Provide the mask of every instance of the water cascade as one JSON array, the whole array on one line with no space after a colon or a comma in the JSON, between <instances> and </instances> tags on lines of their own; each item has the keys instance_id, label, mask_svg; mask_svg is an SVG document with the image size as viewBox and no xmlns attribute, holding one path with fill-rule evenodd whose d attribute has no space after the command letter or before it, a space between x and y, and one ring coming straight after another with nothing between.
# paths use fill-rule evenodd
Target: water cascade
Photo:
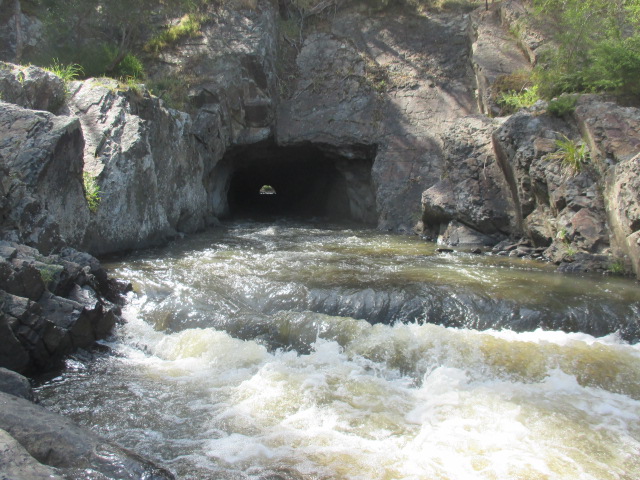
<instances>
[{"instance_id":1,"label":"water cascade","mask_svg":"<svg viewBox=\"0 0 640 480\"><path fill-rule=\"evenodd\" d=\"M188 237L162 249L136 253L108 266L115 276L131 280L135 291L125 312L127 320L102 350L74 356L61 374L38 388L43 403L109 438L151 457L173 470L179 479L492 479L629 480L640 477L640 328L640 290L635 282L615 277L566 276L555 274L548 265L506 258L456 253L441 254L420 239L343 226L303 225L283 221L270 224L235 221L215 230ZM282 185L260 174L257 188L269 183L281 196Z\"/></svg>"}]
</instances>

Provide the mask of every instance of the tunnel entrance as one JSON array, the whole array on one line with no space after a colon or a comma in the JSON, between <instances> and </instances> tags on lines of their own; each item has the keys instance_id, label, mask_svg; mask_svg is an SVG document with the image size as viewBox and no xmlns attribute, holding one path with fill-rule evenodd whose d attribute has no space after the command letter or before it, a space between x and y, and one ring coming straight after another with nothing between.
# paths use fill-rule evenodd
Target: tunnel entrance
<instances>
[{"instance_id":1,"label":"tunnel entrance","mask_svg":"<svg viewBox=\"0 0 640 480\"><path fill-rule=\"evenodd\" d=\"M291 218L305 220L317 218L333 221L354 221L375 226L377 220L374 192L371 181L371 169L375 153L375 147L365 146L350 148L348 155L340 154L327 147L306 144L297 146L279 147L269 142L247 146L236 147L229 150L213 172L210 182L210 189L214 211L220 218L246 218L269 221L280 218Z\"/></svg>"}]
</instances>

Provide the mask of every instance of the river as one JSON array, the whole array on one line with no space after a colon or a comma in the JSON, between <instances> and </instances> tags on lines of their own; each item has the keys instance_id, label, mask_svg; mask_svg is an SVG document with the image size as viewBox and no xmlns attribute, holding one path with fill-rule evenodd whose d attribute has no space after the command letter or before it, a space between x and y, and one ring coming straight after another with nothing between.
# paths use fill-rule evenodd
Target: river
<instances>
[{"instance_id":1,"label":"river","mask_svg":"<svg viewBox=\"0 0 640 480\"><path fill-rule=\"evenodd\" d=\"M436 253L436 246L416 238L356 228L336 228L281 222L270 225L240 221L177 241L164 248L137 252L105 265L113 276L131 281L135 288L123 313L127 320L101 348L72 356L61 373L36 389L43 404L110 439L150 457L172 470L179 479L524 480L635 480L640 478L640 288L635 281L616 277L559 275L546 263L464 253Z\"/></svg>"}]
</instances>

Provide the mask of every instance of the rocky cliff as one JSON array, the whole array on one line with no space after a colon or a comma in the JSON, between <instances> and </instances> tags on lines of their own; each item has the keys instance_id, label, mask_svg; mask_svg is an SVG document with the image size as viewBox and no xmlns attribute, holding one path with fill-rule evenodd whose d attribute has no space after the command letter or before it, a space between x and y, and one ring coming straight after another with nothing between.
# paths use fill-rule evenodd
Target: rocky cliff
<instances>
[{"instance_id":1,"label":"rocky cliff","mask_svg":"<svg viewBox=\"0 0 640 480\"><path fill-rule=\"evenodd\" d=\"M566 271L632 271L640 277L640 112L589 94L578 99L575 111L560 118L549 113L547 102L502 118L494 95L496 82L514 71L530 69L545 42L539 33L521 29L517 40L509 34L527 12L519 0L497 3L488 10L423 12L379 2L339 1L322 3L332 7L302 18L266 0L212 7L197 36L178 41L146 59L153 93L144 86L104 78L67 83L43 69L0 63L0 366L27 373L54 367L68 353L107 335L118 320L118 297L127 288L110 279L93 256L147 247L206 227L229 215L265 213L254 206L261 186L272 185L281 201L270 204L265 212L357 221L390 231L418 233L446 245L493 248L496 254L545 258ZM171 475L93 436L83 437L72 425L62 425L69 437L44 436L28 419L14 420L10 413L0 418L0 446L15 462L2 468L48 479L84 468L103 468L106 476L114 474L105 454L126 463L125 470L151 478L167 478ZM558 152L561 140L588 146L589 160L576 169L568 167ZM15 56L15 17L0 21L1 59L12 61ZM46 40L40 21L23 14L19 19L27 50ZM46 450L59 441L81 455L81 463L61 459L51 463ZM36 407L2 393L3 412L30 412ZM43 422L51 422L43 411L32 411Z\"/></svg>"},{"instance_id":2,"label":"rocky cliff","mask_svg":"<svg viewBox=\"0 0 640 480\"><path fill-rule=\"evenodd\" d=\"M559 118L546 114L544 105L509 118L489 118L498 113L492 85L502 76L531 67L543 40L534 32L523 32L517 40L507 33L526 12L520 2L512 0L486 10L426 13L398 7L374 8L358 2L336 2L334 13L309 17L303 28L291 33L291 14L263 0L253 8L212 8L198 35L157 52L148 64L151 80L182 79L181 111L166 107L166 90L154 97L142 86L126 86L114 80L94 79L65 86L38 69L6 65L0 83L4 101L21 107L3 104L5 120L23 117L5 130L3 221L3 237L50 251L67 244L97 255L147 246L202 228L232 214L261 179L278 180L283 191L297 181L314 194L300 204L323 204L308 214L339 210L340 215L388 230L411 232L417 224L422 234L450 245L494 245L506 239L520 242L549 259L579 269L607 269L609 264L624 261L637 272L637 243L629 239L638 231L626 208L637 200L622 191L617 176L634 169L636 148L635 112L592 97L582 99L573 117ZM569 175L558 161L549 161L562 137L578 141L587 137L593 163L578 175ZM101 201L92 211L83 205L81 171L96 179ZM42 158L26 177L17 148L27 140ZM62 157L70 159L63 169L57 164ZM58 115L30 111L26 109L48 110ZM63 196L50 194L59 185Z\"/></svg>"}]
</instances>

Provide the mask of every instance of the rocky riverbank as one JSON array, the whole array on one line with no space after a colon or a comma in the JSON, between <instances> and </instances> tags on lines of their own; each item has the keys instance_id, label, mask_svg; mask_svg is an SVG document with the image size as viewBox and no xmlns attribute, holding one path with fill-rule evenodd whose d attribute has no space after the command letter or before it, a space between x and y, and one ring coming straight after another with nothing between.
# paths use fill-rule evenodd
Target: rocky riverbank
<instances>
[{"instance_id":1,"label":"rocky riverbank","mask_svg":"<svg viewBox=\"0 0 640 480\"><path fill-rule=\"evenodd\" d=\"M573 112L554 117L545 102L501 118L492 86L503 76L531 66L544 39L537 32L523 31L517 40L508 33L525 11L519 0L496 3L489 11L422 13L395 7L373 9L359 1L336 2L334 13L313 19L294 39L283 27L285 20L273 2L262 0L253 8L212 7L197 37L178 41L149 60L149 80L178 79L184 85L180 109L169 108L165 92L155 96L145 87L102 78L67 82L37 67L0 62L0 366L27 373L54 368L69 353L107 335L119 320L119 296L127 286L109 278L93 256L145 248L203 229L232 214L244 195L274 180L294 193L314 192L303 203L309 216L334 210L349 219L376 225L380 230L419 234L450 247L481 247L499 254L542 258L558 264L562 271L628 272L640 276L640 109L620 106L598 95L581 95ZM19 437L20 427L4 416L2 427L38 461L62 470L39 469L10 437L2 438L15 461L9 469L32 468L33 476L52 474L74 479L73 468L92 469L111 454L99 439L64 426L84 443L83 464L51 463L31 436ZM569 170L557 152L562 139L587 146L590 160L578 170ZM3 410L34 412L45 423L54 421L25 400L2 396ZM135 477L149 466L114 456ZM33 33L29 46L37 50L38 22L23 15ZM16 22L0 24L0 38L10 38ZM5 43L4 60L12 60L11 42Z\"/></svg>"}]
</instances>

